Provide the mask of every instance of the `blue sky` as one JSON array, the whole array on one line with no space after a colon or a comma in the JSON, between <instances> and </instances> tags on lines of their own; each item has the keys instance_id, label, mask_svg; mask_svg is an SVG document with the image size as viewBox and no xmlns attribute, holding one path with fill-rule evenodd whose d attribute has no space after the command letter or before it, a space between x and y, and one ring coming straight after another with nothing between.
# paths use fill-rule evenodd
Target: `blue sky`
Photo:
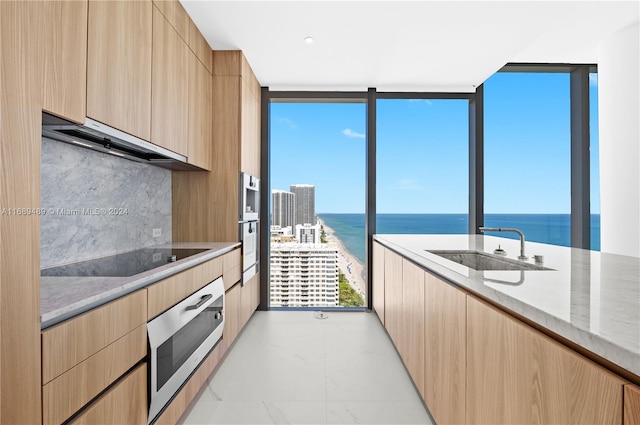
<instances>
[{"instance_id":1,"label":"blue sky","mask_svg":"<svg viewBox=\"0 0 640 425\"><path fill-rule=\"evenodd\" d=\"M493 75L485 84L485 213L570 213L569 75L565 74L513 74L502 73ZM379 100L377 106L377 164L378 172L377 193L379 213L466 213L468 201L468 105L466 100ZM365 209L365 192L366 108L365 104L295 103L273 103L271 107L271 188L287 190L293 184L314 184L316 188L316 213L363 213ZM597 149L592 151L592 211L599 213ZM592 146L597 144L597 100L592 98ZM597 86L595 78L591 86L592 97L597 97Z\"/></svg>"}]
</instances>

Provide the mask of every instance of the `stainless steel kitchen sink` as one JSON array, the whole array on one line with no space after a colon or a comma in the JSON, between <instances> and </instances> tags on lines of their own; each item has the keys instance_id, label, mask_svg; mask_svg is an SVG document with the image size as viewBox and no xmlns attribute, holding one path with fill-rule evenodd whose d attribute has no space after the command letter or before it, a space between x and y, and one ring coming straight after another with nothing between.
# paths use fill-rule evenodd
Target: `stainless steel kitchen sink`
<instances>
[{"instance_id":1,"label":"stainless steel kitchen sink","mask_svg":"<svg viewBox=\"0 0 640 425\"><path fill-rule=\"evenodd\" d=\"M425 250L448 260L476 270L539 270L537 271L554 270L539 265L528 263L522 261L510 259L500 256L472 250Z\"/></svg>"}]
</instances>

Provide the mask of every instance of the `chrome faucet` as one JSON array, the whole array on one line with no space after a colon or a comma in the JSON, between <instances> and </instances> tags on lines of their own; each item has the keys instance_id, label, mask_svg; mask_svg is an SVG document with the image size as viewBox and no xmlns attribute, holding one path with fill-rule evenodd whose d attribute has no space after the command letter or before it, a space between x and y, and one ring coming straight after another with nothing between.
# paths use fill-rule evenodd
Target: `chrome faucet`
<instances>
[{"instance_id":1,"label":"chrome faucet","mask_svg":"<svg viewBox=\"0 0 640 425\"><path fill-rule=\"evenodd\" d=\"M478 227L481 232L493 231L491 232L514 232L518 234L520 238L521 248L520 253L519 260L526 260L529 258L525 254L525 238L523 232L518 229L514 228L498 228Z\"/></svg>"}]
</instances>

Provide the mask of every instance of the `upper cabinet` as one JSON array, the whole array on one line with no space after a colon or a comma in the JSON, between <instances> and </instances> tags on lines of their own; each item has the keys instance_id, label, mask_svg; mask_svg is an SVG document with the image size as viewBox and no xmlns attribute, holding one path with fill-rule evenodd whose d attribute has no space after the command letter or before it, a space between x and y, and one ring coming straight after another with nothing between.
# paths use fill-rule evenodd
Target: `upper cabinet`
<instances>
[{"instance_id":1,"label":"upper cabinet","mask_svg":"<svg viewBox=\"0 0 640 425\"><path fill-rule=\"evenodd\" d=\"M187 147L189 108L189 74L190 52L186 44L157 8L153 7L152 77L151 142L182 155L188 156Z\"/></svg>"},{"instance_id":2,"label":"upper cabinet","mask_svg":"<svg viewBox=\"0 0 640 425\"><path fill-rule=\"evenodd\" d=\"M192 54L189 58L189 104L188 113L189 117L188 126L188 162L196 166L207 170L211 169L212 155L212 139L213 133L212 118L213 100L212 77L202 63Z\"/></svg>"},{"instance_id":3,"label":"upper cabinet","mask_svg":"<svg viewBox=\"0 0 640 425\"><path fill-rule=\"evenodd\" d=\"M46 17L44 21L44 99L43 110L82 124L86 116L87 60L87 24L88 2L84 1L50 1L41 3Z\"/></svg>"},{"instance_id":4,"label":"upper cabinet","mask_svg":"<svg viewBox=\"0 0 640 425\"><path fill-rule=\"evenodd\" d=\"M87 108L87 116L101 122L146 140L151 140L151 114L152 36L153 6L150 0L144 1L90 1L88 12Z\"/></svg>"},{"instance_id":5,"label":"upper cabinet","mask_svg":"<svg viewBox=\"0 0 640 425\"><path fill-rule=\"evenodd\" d=\"M213 61L214 66L213 85L213 108L212 112L213 132L211 163L211 172L206 174L189 172L174 173L172 180L173 212L173 241L202 241L213 240L238 241L238 211L239 171L260 177L260 86L241 51L215 51Z\"/></svg>"},{"instance_id":6,"label":"upper cabinet","mask_svg":"<svg viewBox=\"0 0 640 425\"><path fill-rule=\"evenodd\" d=\"M196 56L203 64L209 73L213 73L213 53L211 48L194 23L190 20L189 33L189 40L188 42L190 47Z\"/></svg>"}]
</instances>

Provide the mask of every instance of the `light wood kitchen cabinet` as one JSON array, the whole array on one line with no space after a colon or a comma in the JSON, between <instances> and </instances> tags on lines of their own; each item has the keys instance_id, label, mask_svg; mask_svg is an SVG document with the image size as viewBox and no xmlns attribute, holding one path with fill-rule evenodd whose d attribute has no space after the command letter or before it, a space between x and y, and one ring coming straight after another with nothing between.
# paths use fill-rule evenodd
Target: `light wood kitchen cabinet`
<instances>
[{"instance_id":1,"label":"light wood kitchen cabinet","mask_svg":"<svg viewBox=\"0 0 640 425\"><path fill-rule=\"evenodd\" d=\"M213 129L212 123L213 105L213 92L212 88L213 80L211 75L194 54L189 53L189 90L188 97L189 101L188 116L188 141L187 154L189 163L209 171L210 170L212 161Z\"/></svg>"},{"instance_id":2,"label":"light wood kitchen cabinet","mask_svg":"<svg viewBox=\"0 0 640 425\"><path fill-rule=\"evenodd\" d=\"M257 308L260 302L260 275L256 274L246 282L242 288L241 294L241 329L245 326Z\"/></svg>"},{"instance_id":3,"label":"light wood kitchen cabinet","mask_svg":"<svg viewBox=\"0 0 640 425\"><path fill-rule=\"evenodd\" d=\"M73 425L87 425L102 424L106 425L139 424L143 425L147 423L147 368L146 364L141 364L123 378L79 415L69 423Z\"/></svg>"},{"instance_id":4,"label":"light wood kitchen cabinet","mask_svg":"<svg viewBox=\"0 0 640 425\"><path fill-rule=\"evenodd\" d=\"M66 420L123 375L133 366L147 355L147 340L146 323L119 339L43 386L43 424L60 424ZM105 423L119 423L117 422L101 422ZM146 395L146 381L144 388ZM108 327L102 324L102 328Z\"/></svg>"},{"instance_id":5,"label":"light wood kitchen cabinet","mask_svg":"<svg viewBox=\"0 0 640 425\"><path fill-rule=\"evenodd\" d=\"M243 84L247 85L253 93L259 88L259 84L241 51L215 51L214 55L213 96L213 151L211 173L187 172L173 172L172 183L173 208L172 212L174 241L239 241L238 223L239 185L239 173L243 171L260 177L259 161L255 159L260 157L260 98L243 91ZM243 164L253 163L252 168L243 168ZM262 196L270 196L263 191ZM251 119L244 117L251 115Z\"/></svg>"},{"instance_id":6,"label":"light wood kitchen cabinet","mask_svg":"<svg viewBox=\"0 0 640 425\"><path fill-rule=\"evenodd\" d=\"M241 249L236 249L231 252L223 256L223 279L225 291L237 283L242 277L242 266Z\"/></svg>"},{"instance_id":7,"label":"light wood kitchen cabinet","mask_svg":"<svg viewBox=\"0 0 640 425\"><path fill-rule=\"evenodd\" d=\"M206 40L193 22L194 21L190 21L189 42L189 46L196 56L202 63L210 74L213 74L213 51Z\"/></svg>"},{"instance_id":8,"label":"light wood kitchen cabinet","mask_svg":"<svg viewBox=\"0 0 640 425\"><path fill-rule=\"evenodd\" d=\"M109 1L91 0L89 4L88 19L87 95L87 116L95 120L148 141L151 141L151 115L152 35L153 7L151 0L131 1Z\"/></svg>"},{"instance_id":9,"label":"light wood kitchen cabinet","mask_svg":"<svg viewBox=\"0 0 640 425\"><path fill-rule=\"evenodd\" d=\"M260 281L259 274L256 274L242 286L239 282L225 293L225 324L223 336L228 348L230 346L244 327L260 303Z\"/></svg>"},{"instance_id":10,"label":"light wood kitchen cabinet","mask_svg":"<svg viewBox=\"0 0 640 425\"><path fill-rule=\"evenodd\" d=\"M188 156L189 94L189 72L191 53L185 42L157 8L153 6L152 75L151 142L177 153Z\"/></svg>"},{"instance_id":11,"label":"light wood kitchen cabinet","mask_svg":"<svg viewBox=\"0 0 640 425\"><path fill-rule=\"evenodd\" d=\"M635 425L640 424L640 387L635 386L631 384L627 384L624 388L624 425Z\"/></svg>"},{"instance_id":12,"label":"light wood kitchen cabinet","mask_svg":"<svg viewBox=\"0 0 640 425\"><path fill-rule=\"evenodd\" d=\"M44 60L44 99L43 110L79 123L84 123L86 115L87 65L87 36L88 4L87 0L81 1L49 1L41 3L45 15L44 28L45 55Z\"/></svg>"},{"instance_id":13,"label":"light wood kitchen cabinet","mask_svg":"<svg viewBox=\"0 0 640 425\"><path fill-rule=\"evenodd\" d=\"M147 306L147 295L146 290L140 290L42 331L42 382L45 384L79 364L122 337L147 322L146 312Z\"/></svg>"},{"instance_id":14,"label":"light wood kitchen cabinet","mask_svg":"<svg viewBox=\"0 0 640 425\"><path fill-rule=\"evenodd\" d=\"M402 315L403 291L402 287L403 271L403 260L401 256L386 248L384 259L385 317L385 327L396 347L400 347L400 334L402 330Z\"/></svg>"},{"instance_id":15,"label":"light wood kitchen cabinet","mask_svg":"<svg viewBox=\"0 0 640 425\"><path fill-rule=\"evenodd\" d=\"M188 44L191 19L184 9L179 0L153 0L154 6L163 14L167 21L175 30L182 39Z\"/></svg>"},{"instance_id":16,"label":"light wood kitchen cabinet","mask_svg":"<svg viewBox=\"0 0 640 425\"><path fill-rule=\"evenodd\" d=\"M0 1L0 49L1 53L0 90L2 106L0 110L0 182L0 204L4 208L40 207L40 172L42 137L43 74L45 13L40 2L18 1ZM37 424L42 420L41 391L40 286L40 215L3 215L0 219L0 410L0 424Z\"/></svg>"},{"instance_id":17,"label":"light wood kitchen cabinet","mask_svg":"<svg viewBox=\"0 0 640 425\"><path fill-rule=\"evenodd\" d=\"M467 296L467 360L466 423L471 424L504 424L527 423L564 424L592 424L597 423L622 424L623 388L625 381L521 322L472 296Z\"/></svg>"},{"instance_id":18,"label":"light wood kitchen cabinet","mask_svg":"<svg viewBox=\"0 0 640 425\"><path fill-rule=\"evenodd\" d=\"M225 297L224 316L225 324L224 322L223 338L229 348L241 330L241 322L242 288L240 284L237 284L225 292Z\"/></svg>"},{"instance_id":19,"label":"light wood kitchen cabinet","mask_svg":"<svg viewBox=\"0 0 640 425\"><path fill-rule=\"evenodd\" d=\"M373 308L383 325L385 325L385 301L384 262L386 249L380 244L374 241L373 246L372 283Z\"/></svg>"},{"instance_id":20,"label":"light wood kitchen cabinet","mask_svg":"<svg viewBox=\"0 0 640 425\"><path fill-rule=\"evenodd\" d=\"M399 351L408 371L421 395L424 397L425 391L425 317L425 271L403 258L402 263L402 314L399 344Z\"/></svg>"},{"instance_id":21,"label":"light wood kitchen cabinet","mask_svg":"<svg viewBox=\"0 0 640 425\"><path fill-rule=\"evenodd\" d=\"M425 353L425 386L424 399L436 423L440 425L453 424L461 424L465 422L466 353L466 293L443 281L429 272L425 272L425 306L424 329Z\"/></svg>"},{"instance_id":22,"label":"light wood kitchen cabinet","mask_svg":"<svg viewBox=\"0 0 640 425\"><path fill-rule=\"evenodd\" d=\"M213 281L222 275L223 257L217 257L210 260L185 270L147 287L148 299L148 305L147 318L149 321L163 312Z\"/></svg>"},{"instance_id":23,"label":"light wood kitchen cabinet","mask_svg":"<svg viewBox=\"0 0 640 425\"><path fill-rule=\"evenodd\" d=\"M260 176L260 99L261 97L260 86L243 56L242 66L243 70L243 77L241 81L241 153L241 171L254 176Z\"/></svg>"}]
</instances>

